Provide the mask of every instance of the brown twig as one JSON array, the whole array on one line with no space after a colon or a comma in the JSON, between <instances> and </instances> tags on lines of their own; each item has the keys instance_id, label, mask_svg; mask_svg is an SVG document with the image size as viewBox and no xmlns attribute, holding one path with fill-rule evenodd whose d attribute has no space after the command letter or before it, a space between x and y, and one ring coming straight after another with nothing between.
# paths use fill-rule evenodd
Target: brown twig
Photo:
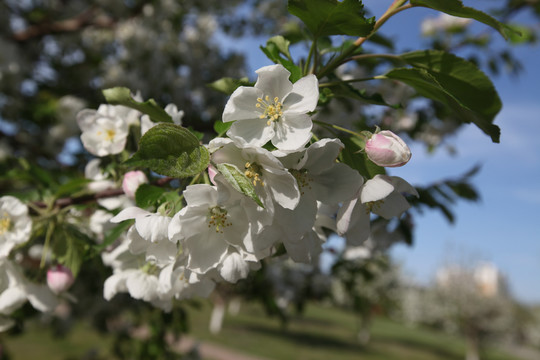
<instances>
[{"instance_id":1,"label":"brown twig","mask_svg":"<svg viewBox=\"0 0 540 360\"><path fill-rule=\"evenodd\" d=\"M88 194L73 198L71 197L60 198L55 201L54 207L60 208L64 208L68 206L74 205L83 204L94 202L100 199L113 197L125 194L122 188L117 189L109 189L99 192L91 194ZM164 186L174 179L170 177L165 177L157 180L152 183L152 185L159 186ZM33 203L36 207L41 208L47 208L47 204L41 201L37 201Z\"/></svg>"},{"instance_id":2,"label":"brown twig","mask_svg":"<svg viewBox=\"0 0 540 360\"><path fill-rule=\"evenodd\" d=\"M99 15L96 7L91 7L74 17L69 19L52 22L45 22L31 26L19 32L13 34L13 39L19 42L24 42L36 38L40 38L49 34L56 33L75 32L87 26L95 26L105 28L110 27L114 25L114 21L111 17L104 15L103 16Z\"/></svg>"}]
</instances>

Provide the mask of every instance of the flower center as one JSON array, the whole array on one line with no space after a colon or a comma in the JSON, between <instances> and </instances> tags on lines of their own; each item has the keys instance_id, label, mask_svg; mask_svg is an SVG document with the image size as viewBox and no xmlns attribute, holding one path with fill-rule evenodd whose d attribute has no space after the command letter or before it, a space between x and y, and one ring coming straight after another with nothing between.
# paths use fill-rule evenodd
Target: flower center
<instances>
[{"instance_id":1,"label":"flower center","mask_svg":"<svg viewBox=\"0 0 540 360\"><path fill-rule=\"evenodd\" d=\"M116 134L115 130L109 129L108 129L103 132L104 131L99 131L98 130L97 135L101 137L106 141L111 142L114 138Z\"/></svg>"},{"instance_id":2,"label":"flower center","mask_svg":"<svg viewBox=\"0 0 540 360\"><path fill-rule=\"evenodd\" d=\"M384 204L384 200L376 200L378 201L373 201L365 203L366 209L366 213L368 214L374 210L379 210L382 205Z\"/></svg>"},{"instance_id":3,"label":"flower center","mask_svg":"<svg viewBox=\"0 0 540 360\"><path fill-rule=\"evenodd\" d=\"M256 107L263 110L263 114L259 115L261 119L268 118L267 125L271 125L273 121L277 121L283 116L283 112L282 108L283 106L278 97L274 97L273 102L270 102L270 98L267 94L264 99L258 97Z\"/></svg>"},{"instance_id":4,"label":"flower center","mask_svg":"<svg viewBox=\"0 0 540 360\"><path fill-rule=\"evenodd\" d=\"M224 228L233 225L227 218L227 210L224 209L218 206L209 209L209 213L208 215L209 217L208 228L215 227L216 233L223 233Z\"/></svg>"},{"instance_id":5,"label":"flower center","mask_svg":"<svg viewBox=\"0 0 540 360\"><path fill-rule=\"evenodd\" d=\"M310 177L306 169L296 170L292 169L294 170L290 170L291 174L294 176L297 181L301 195L305 195L303 190L306 188L310 190L311 190L311 186L310 184L313 179Z\"/></svg>"},{"instance_id":6,"label":"flower center","mask_svg":"<svg viewBox=\"0 0 540 360\"><path fill-rule=\"evenodd\" d=\"M253 185L256 186L258 182L263 186L264 186L264 181L260 178L262 177L261 166L255 163L246 162L245 167L245 176L252 180Z\"/></svg>"},{"instance_id":7,"label":"flower center","mask_svg":"<svg viewBox=\"0 0 540 360\"><path fill-rule=\"evenodd\" d=\"M11 226L11 219L8 213L6 212L4 212L0 218L0 235L2 235L9 231L9 230Z\"/></svg>"}]
</instances>

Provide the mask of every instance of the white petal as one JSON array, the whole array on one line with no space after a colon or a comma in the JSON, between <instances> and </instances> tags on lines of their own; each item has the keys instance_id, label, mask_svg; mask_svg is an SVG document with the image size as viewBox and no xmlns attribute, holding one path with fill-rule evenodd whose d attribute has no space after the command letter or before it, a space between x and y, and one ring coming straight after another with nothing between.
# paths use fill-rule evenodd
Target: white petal
<instances>
[{"instance_id":1,"label":"white petal","mask_svg":"<svg viewBox=\"0 0 540 360\"><path fill-rule=\"evenodd\" d=\"M175 260L178 250L177 245L167 240L164 240L157 243L153 243L147 248L146 253L146 260L151 261L155 263L159 266L162 266L170 264Z\"/></svg>"},{"instance_id":2,"label":"white petal","mask_svg":"<svg viewBox=\"0 0 540 360\"><path fill-rule=\"evenodd\" d=\"M318 81L315 75L309 75L300 79L294 83L292 91L283 101L284 108L287 112L304 114L315 110L319 99L319 90Z\"/></svg>"},{"instance_id":3,"label":"white petal","mask_svg":"<svg viewBox=\"0 0 540 360\"><path fill-rule=\"evenodd\" d=\"M336 163L336 160L341 150L344 146L339 139L323 139L314 143L307 148L304 156L295 168L298 169L304 168L309 170L310 174L318 174L327 170Z\"/></svg>"},{"instance_id":4,"label":"white petal","mask_svg":"<svg viewBox=\"0 0 540 360\"><path fill-rule=\"evenodd\" d=\"M26 295L27 295L22 286L12 286L3 291L0 295L0 314L8 315L19 308L25 303L27 299Z\"/></svg>"},{"instance_id":5,"label":"white petal","mask_svg":"<svg viewBox=\"0 0 540 360\"><path fill-rule=\"evenodd\" d=\"M205 184L197 184L195 185L191 185L186 188L183 193L186 200L188 206L200 206L202 205L210 207L217 204L217 191L216 187Z\"/></svg>"},{"instance_id":6,"label":"white petal","mask_svg":"<svg viewBox=\"0 0 540 360\"><path fill-rule=\"evenodd\" d=\"M363 180L359 173L351 168L347 165L339 163L335 163L329 170L316 175L312 175L313 180L311 184L315 198L320 201L327 204L336 204L340 202L350 200L359 190Z\"/></svg>"},{"instance_id":7,"label":"white petal","mask_svg":"<svg viewBox=\"0 0 540 360\"><path fill-rule=\"evenodd\" d=\"M395 176L392 176L391 179L392 183L395 187L395 191L399 193L406 193L419 197L419 195L417 191L413 186L403 179L399 177Z\"/></svg>"},{"instance_id":8,"label":"white petal","mask_svg":"<svg viewBox=\"0 0 540 360\"><path fill-rule=\"evenodd\" d=\"M272 196L277 203L284 208L292 210L297 206L300 200L300 193L296 179L286 170L274 169L268 169L264 174L265 187L269 187L272 194Z\"/></svg>"},{"instance_id":9,"label":"white petal","mask_svg":"<svg viewBox=\"0 0 540 360\"><path fill-rule=\"evenodd\" d=\"M145 216L151 214L151 213L147 211L137 207L130 207L123 210L111 219L110 218L110 222L117 223L119 223L129 219L135 219L140 216Z\"/></svg>"},{"instance_id":10,"label":"white petal","mask_svg":"<svg viewBox=\"0 0 540 360\"><path fill-rule=\"evenodd\" d=\"M28 295L28 299L32 306L37 310L43 312L51 312L55 309L58 304L58 299L48 287L44 285L27 284L26 289Z\"/></svg>"},{"instance_id":11,"label":"white petal","mask_svg":"<svg viewBox=\"0 0 540 360\"><path fill-rule=\"evenodd\" d=\"M289 151L300 150L311 138L312 120L308 115L302 114L295 114L285 113L281 119L275 124L275 136L271 139L273 145L280 150Z\"/></svg>"},{"instance_id":12,"label":"white petal","mask_svg":"<svg viewBox=\"0 0 540 360\"><path fill-rule=\"evenodd\" d=\"M147 240L152 242L156 242L160 241L164 239L168 239L168 228L171 218L167 216L163 216L158 214L149 214L149 215L136 218L135 226L140 236Z\"/></svg>"},{"instance_id":13,"label":"white petal","mask_svg":"<svg viewBox=\"0 0 540 360\"><path fill-rule=\"evenodd\" d=\"M241 86L235 90L229 99L225 107L222 118L223 122L242 120L258 119L261 112L256 106L257 102L257 99L264 95L262 91L256 88Z\"/></svg>"},{"instance_id":14,"label":"white petal","mask_svg":"<svg viewBox=\"0 0 540 360\"><path fill-rule=\"evenodd\" d=\"M240 279L246 278L250 271L250 267L248 262L244 260L240 254L236 252L232 252L225 257L219 270L221 276L227 281L232 283L236 283Z\"/></svg>"},{"instance_id":15,"label":"white petal","mask_svg":"<svg viewBox=\"0 0 540 360\"><path fill-rule=\"evenodd\" d=\"M358 246L364 243L368 238L370 234L370 218L369 214L365 210L367 209L363 206L358 207L363 210L363 214L356 218L355 222L348 230L344 235L346 239L348 245L354 246Z\"/></svg>"},{"instance_id":16,"label":"white petal","mask_svg":"<svg viewBox=\"0 0 540 360\"><path fill-rule=\"evenodd\" d=\"M198 273L204 274L211 269L216 267L222 260L226 254L228 246L229 246L222 236L217 235L208 230L200 230L201 236L197 237L193 237L185 240L185 247L189 252L188 268Z\"/></svg>"},{"instance_id":17,"label":"white petal","mask_svg":"<svg viewBox=\"0 0 540 360\"><path fill-rule=\"evenodd\" d=\"M132 271L119 273L111 276L106 279L104 285L104 299L108 301L114 297L118 293L127 291L126 283L127 277L130 273L135 270L130 270Z\"/></svg>"},{"instance_id":18,"label":"white petal","mask_svg":"<svg viewBox=\"0 0 540 360\"><path fill-rule=\"evenodd\" d=\"M175 217L178 222L174 221L175 225L169 231L169 239L176 241L186 238L188 238L199 235L202 231L206 231L208 227L207 215L209 210L208 206L201 206L193 207L191 206L183 208Z\"/></svg>"},{"instance_id":19,"label":"white petal","mask_svg":"<svg viewBox=\"0 0 540 360\"><path fill-rule=\"evenodd\" d=\"M127 289L132 297L136 299L141 299L147 301L151 301L157 298L157 292L159 284L158 279L156 276L146 274L141 271L136 271L130 275L127 279L126 284Z\"/></svg>"},{"instance_id":20,"label":"white petal","mask_svg":"<svg viewBox=\"0 0 540 360\"><path fill-rule=\"evenodd\" d=\"M394 191L394 187L391 180L388 176L382 175L377 175L372 179L368 180L364 185L361 190L361 202L364 203L381 200L385 198Z\"/></svg>"},{"instance_id":21,"label":"white petal","mask_svg":"<svg viewBox=\"0 0 540 360\"><path fill-rule=\"evenodd\" d=\"M410 204L407 201L404 196L396 192L394 192L385 198L382 203L377 205L373 207L372 211L377 214L388 220L394 217L400 216L405 211L410 208Z\"/></svg>"},{"instance_id":22,"label":"white petal","mask_svg":"<svg viewBox=\"0 0 540 360\"><path fill-rule=\"evenodd\" d=\"M274 97L278 97L281 100L293 90L293 84L289 81L290 72L281 65L277 64L264 67L256 71L258 75L258 79L254 87L261 90L264 96L269 96L273 102Z\"/></svg>"},{"instance_id":23,"label":"white petal","mask_svg":"<svg viewBox=\"0 0 540 360\"><path fill-rule=\"evenodd\" d=\"M262 146L272 139L275 134L272 124L270 125L267 124L268 118L261 119L257 118L256 120L248 121L240 121L234 122L230 129L227 131L227 135L239 146L243 147L247 145L252 146Z\"/></svg>"},{"instance_id":24,"label":"white petal","mask_svg":"<svg viewBox=\"0 0 540 360\"><path fill-rule=\"evenodd\" d=\"M129 250L132 254L137 255L144 253L150 244L150 243L140 236L135 227L131 226L128 231L126 236Z\"/></svg>"},{"instance_id":25,"label":"white petal","mask_svg":"<svg viewBox=\"0 0 540 360\"><path fill-rule=\"evenodd\" d=\"M299 241L284 241L284 245L286 249L289 256L296 262L311 264L313 264L318 257L318 256L322 251L322 243L320 239L316 233L311 230L306 233Z\"/></svg>"}]
</instances>

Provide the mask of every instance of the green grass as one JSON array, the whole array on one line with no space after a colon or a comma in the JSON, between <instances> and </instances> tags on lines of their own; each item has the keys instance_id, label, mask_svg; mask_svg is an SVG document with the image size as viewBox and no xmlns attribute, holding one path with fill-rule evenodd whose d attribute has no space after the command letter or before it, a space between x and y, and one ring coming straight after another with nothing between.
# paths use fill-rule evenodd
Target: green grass
<instances>
[{"instance_id":1,"label":"green grass","mask_svg":"<svg viewBox=\"0 0 540 360\"><path fill-rule=\"evenodd\" d=\"M360 345L356 339L357 318L352 314L338 309L309 304L303 316L295 316L286 328L282 327L277 319L268 318L260 307L253 305L244 306L240 314L236 316L226 315L223 330L219 335L211 335L207 330L210 310L199 312L191 312L193 323L192 336L212 343L224 345L242 352L276 360L297 360L301 359L318 360L334 359L345 360L351 359L370 360L401 360L405 359L420 360L463 360L465 348L461 339L427 329L412 329L384 318L376 318L373 324L371 342L365 346ZM483 351L482 360L518 360L518 358L489 347Z\"/></svg>"},{"instance_id":2,"label":"green grass","mask_svg":"<svg viewBox=\"0 0 540 360\"><path fill-rule=\"evenodd\" d=\"M357 319L353 314L338 309L312 304L307 306L303 315L292 317L287 327L283 328L277 318L268 318L258 304L243 304L239 315L226 315L222 332L217 335L210 334L208 328L211 306L205 301L201 309L188 308L191 327L190 336L203 341L224 346L236 351L275 360L350 360L464 360L464 342L459 338L427 329L412 329L387 319L379 317L373 321L371 342L363 347L356 340ZM87 325L79 324L63 338L54 338L48 330L37 324L31 324L22 336L12 337L2 337L13 360L31 360L38 359L53 360L82 359L84 354L96 350L103 359L111 359L109 349L111 339L100 336ZM489 347L483 351L482 360L520 360L518 358Z\"/></svg>"}]
</instances>

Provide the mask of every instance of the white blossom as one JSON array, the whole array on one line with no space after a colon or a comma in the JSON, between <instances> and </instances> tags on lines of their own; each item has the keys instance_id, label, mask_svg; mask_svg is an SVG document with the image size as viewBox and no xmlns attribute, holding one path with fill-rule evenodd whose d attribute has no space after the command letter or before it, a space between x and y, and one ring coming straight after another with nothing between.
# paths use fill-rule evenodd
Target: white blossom
<instances>
[{"instance_id":1,"label":"white blossom","mask_svg":"<svg viewBox=\"0 0 540 360\"><path fill-rule=\"evenodd\" d=\"M257 69L258 79L254 87L248 87L242 86L235 90L226 105L223 114L223 122L235 121L226 134L240 145L262 146L269 141L280 150L293 151L302 148L311 138L312 121L308 113L314 110L317 104L319 95L317 78L312 74L302 78L293 84L289 81L290 72L281 65L272 65Z\"/></svg>"},{"instance_id":2,"label":"white blossom","mask_svg":"<svg viewBox=\"0 0 540 360\"><path fill-rule=\"evenodd\" d=\"M77 122L82 132L81 140L85 149L94 155L101 157L109 155L117 154L123 151L126 143L129 132L129 125L132 120L129 116L126 118L123 110L125 107L101 104L97 110L85 109L78 113L77 118Z\"/></svg>"},{"instance_id":3,"label":"white blossom","mask_svg":"<svg viewBox=\"0 0 540 360\"><path fill-rule=\"evenodd\" d=\"M32 221L28 214L28 207L18 199L12 196L4 196L0 198L0 259L7 257L13 248L17 245L24 243L29 240L31 233L32 225Z\"/></svg>"}]
</instances>

